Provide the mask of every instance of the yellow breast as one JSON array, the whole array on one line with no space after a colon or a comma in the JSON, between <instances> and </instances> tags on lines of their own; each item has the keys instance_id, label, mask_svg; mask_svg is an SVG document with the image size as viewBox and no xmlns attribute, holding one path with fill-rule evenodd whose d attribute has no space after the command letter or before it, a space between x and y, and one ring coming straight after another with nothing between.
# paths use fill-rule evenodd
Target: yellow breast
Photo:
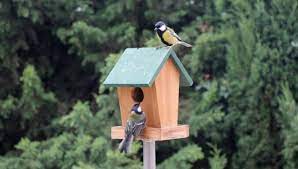
<instances>
[{"instance_id":1,"label":"yellow breast","mask_svg":"<svg viewBox=\"0 0 298 169\"><path fill-rule=\"evenodd\" d=\"M170 33L171 32L167 30L167 31L164 32L162 36L162 37L164 40L165 41L170 44L172 45L178 42L179 40L174 36Z\"/></svg>"}]
</instances>

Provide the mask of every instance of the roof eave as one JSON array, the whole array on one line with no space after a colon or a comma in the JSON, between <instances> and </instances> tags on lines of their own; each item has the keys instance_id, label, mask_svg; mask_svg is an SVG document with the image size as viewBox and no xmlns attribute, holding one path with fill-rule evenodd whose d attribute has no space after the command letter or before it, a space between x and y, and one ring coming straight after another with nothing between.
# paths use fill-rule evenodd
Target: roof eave
<instances>
[{"instance_id":1,"label":"roof eave","mask_svg":"<svg viewBox=\"0 0 298 169\"><path fill-rule=\"evenodd\" d=\"M170 52L172 59L173 59L176 66L180 73L180 86L186 87L187 86L191 86L193 85L193 81L189 74L188 73L180 60L176 54L173 50L171 50L171 54Z\"/></svg>"},{"instance_id":2,"label":"roof eave","mask_svg":"<svg viewBox=\"0 0 298 169\"><path fill-rule=\"evenodd\" d=\"M166 62L169 58L170 57L172 58L177 69L179 70L180 74L180 86L192 86L193 82L192 78L190 76L184 67L182 63L175 53L172 49L168 49L166 54L162 61L159 65L151 78L147 81L146 82L137 84L121 82L119 83L111 83L107 82L107 77L104 82L103 81L104 86L111 87L151 87L156 79L162 68L165 64ZM108 76L112 73L113 69L109 74ZM117 63L119 61L118 59Z\"/></svg>"},{"instance_id":3,"label":"roof eave","mask_svg":"<svg viewBox=\"0 0 298 169\"><path fill-rule=\"evenodd\" d=\"M115 84L112 84L104 83L104 86L109 87L151 87L152 85L148 83L149 84L117 84L119 83Z\"/></svg>"}]
</instances>

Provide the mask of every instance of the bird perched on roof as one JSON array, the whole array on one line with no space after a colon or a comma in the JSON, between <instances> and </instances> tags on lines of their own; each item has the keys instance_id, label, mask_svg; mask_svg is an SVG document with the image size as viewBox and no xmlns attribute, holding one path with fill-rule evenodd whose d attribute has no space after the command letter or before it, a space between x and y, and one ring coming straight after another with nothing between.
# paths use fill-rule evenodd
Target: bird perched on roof
<instances>
[{"instance_id":1,"label":"bird perched on roof","mask_svg":"<svg viewBox=\"0 0 298 169\"><path fill-rule=\"evenodd\" d=\"M182 40L175 32L174 30L167 26L164 22L160 21L158 21L155 25L155 30L158 36L162 43L168 46L173 46L177 44L180 44L186 47L191 47L193 46L183 41Z\"/></svg>"},{"instance_id":2,"label":"bird perched on roof","mask_svg":"<svg viewBox=\"0 0 298 169\"><path fill-rule=\"evenodd\" d=\"M125 133L125 137L122 141L119 146L119 151L121 152L128 153L130 150L131 145L134 138L138 136L145 127L146 119L145 113L143 112L141 108L140 103L135 103L132 108L126 124Z\"/></svg>"}]
</instances>

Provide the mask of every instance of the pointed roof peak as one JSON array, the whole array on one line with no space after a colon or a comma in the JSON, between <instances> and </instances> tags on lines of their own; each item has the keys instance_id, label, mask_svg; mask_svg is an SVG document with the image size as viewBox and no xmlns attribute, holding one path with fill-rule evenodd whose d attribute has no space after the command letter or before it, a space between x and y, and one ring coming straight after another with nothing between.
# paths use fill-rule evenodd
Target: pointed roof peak
<instances>
[{"instance_id":1,"label":"pointed roof peak","mask_svg":"<svg viewBox=\"0 0 298 169\"><path fill-rule=\"evenodd\" d=\"M161 69L169 58L171 57L180 73L180 86L191 86L193 82L186 70L174 51L170 48L155 48L150 47L146 48L127 48L123 53L110 73L104 82L104 85L109 86L122 86L145 87L150 87L155 80Z\"/></svg>"}]
</instances>

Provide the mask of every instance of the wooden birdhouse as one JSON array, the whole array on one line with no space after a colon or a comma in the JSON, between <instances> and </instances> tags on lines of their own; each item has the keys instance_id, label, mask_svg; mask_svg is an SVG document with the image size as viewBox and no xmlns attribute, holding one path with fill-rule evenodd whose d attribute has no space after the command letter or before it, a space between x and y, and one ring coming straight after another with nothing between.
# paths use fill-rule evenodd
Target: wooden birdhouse
<instances>
[{"instance_id":1,"label":"wooden birdhouse","mask_svg":"<svg viewBox=\"0 0 298 169\"><path fill-rule=\"evenodd\" d=\"M141 99L141 106L146 115L147 122L146 127L139 138L145 140L153 140L157 141L162 140L168 140L189 137L189 125L178 125L179 86L191 86L193 82L186 70L173 50L168 48L162 48L158 49L154 48L127 48L124 52L104 82L105 85L117 87L117 91L121 114L122 125L118 126L112 127L111 132L112 139L122 139L124 136L124 131L127 119L133 104L137 102L138 96L144 96Z\"/></svg>"}]
</instances>

